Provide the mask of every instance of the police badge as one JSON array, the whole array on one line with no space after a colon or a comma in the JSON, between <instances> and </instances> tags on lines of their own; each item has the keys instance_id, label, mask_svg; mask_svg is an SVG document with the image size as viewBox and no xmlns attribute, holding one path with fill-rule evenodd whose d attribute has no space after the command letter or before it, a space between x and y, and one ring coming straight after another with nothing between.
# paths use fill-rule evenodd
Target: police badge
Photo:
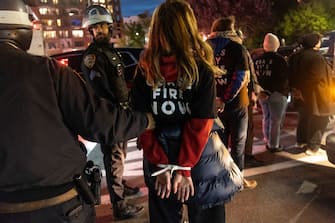
<instances>
[{"instance_id":1,"label":"police badge","mask_svg":"<svg viewBox=\"0 0 335 223\"><path fill-rule=\"evenodd\" d=\"M85 56L84 60L84 64L87 68L91 69L94 65L96 60L96 56L93 54L89 54Z\"/></svg>"}]
</instances>

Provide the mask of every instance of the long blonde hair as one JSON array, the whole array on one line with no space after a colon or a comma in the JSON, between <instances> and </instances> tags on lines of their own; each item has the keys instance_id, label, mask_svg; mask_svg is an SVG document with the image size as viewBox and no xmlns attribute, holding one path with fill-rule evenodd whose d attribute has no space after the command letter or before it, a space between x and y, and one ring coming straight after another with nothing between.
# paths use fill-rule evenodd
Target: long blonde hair
<instances>
[{"instance_id":1,"label":"long blonde hair","mask_svg":"<svg viewBox=\"0 0 335 223\"><path fill-rule=\"evenodd\" d=\"M183 90L188 86L194 83L198 83L199 79L197 60L204 62L214 72L218 71L214 64L213 51L209 45L204 41L199 33L195 16L190 6L186 1L180 0L168 0L161 4L154 12L150 26L148 47L144 52L139 63L141 68L144 72L148 83L154 88L165 82L160 70L160 58L163 56L175 55L178 69L178 78L182 81L181 86Z\"/></svg>"}]
</instances>

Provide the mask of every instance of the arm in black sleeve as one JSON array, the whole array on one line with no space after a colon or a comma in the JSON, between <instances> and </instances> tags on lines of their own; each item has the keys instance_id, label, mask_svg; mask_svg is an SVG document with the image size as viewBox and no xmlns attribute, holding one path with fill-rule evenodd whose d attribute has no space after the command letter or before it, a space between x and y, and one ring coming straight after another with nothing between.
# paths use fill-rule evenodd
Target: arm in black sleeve
<instances>
[{"instance_id":1,"label":"arm in black sleeve","mask_svg":"<svg viewBox=\"0 0 335 223\"><path fill-rule=\"evenodd\" d=\"M65 123L71 131L89 140L108 144L133 138L143 132L147 126L148 121L145 113L124 110L106 100L98 98L89 87L85 84L83 80L68 67L61 66L55 61L50 61L50 66L54 72L51 73L54 83L60 109Z\"/></svg>"}]
</instances>

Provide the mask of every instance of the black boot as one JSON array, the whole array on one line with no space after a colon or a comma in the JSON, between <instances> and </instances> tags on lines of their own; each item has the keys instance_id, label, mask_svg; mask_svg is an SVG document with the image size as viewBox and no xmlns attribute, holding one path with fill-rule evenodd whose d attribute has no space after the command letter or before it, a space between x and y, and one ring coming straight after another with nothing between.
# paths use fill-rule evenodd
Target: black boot
<instances>
[{"instance_id":1,"label":"black boot","mask_svg":"<svg viewBox=\"0 0 335 223\"><path fill-rule=\"evenodd\" d=\"M124 201L120 201L113 205L113 210L114 220L119 220L132 218L136 217L140 215L144 212L144 210L143 206L138 206L131 204L128 203Z\"/></svg>"}]
</instances>

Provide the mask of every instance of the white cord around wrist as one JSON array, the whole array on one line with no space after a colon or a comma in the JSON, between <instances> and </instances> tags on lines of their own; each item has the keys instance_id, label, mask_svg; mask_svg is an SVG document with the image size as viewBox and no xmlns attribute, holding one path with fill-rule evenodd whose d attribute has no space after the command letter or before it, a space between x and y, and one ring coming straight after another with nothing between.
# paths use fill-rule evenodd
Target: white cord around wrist
<instances>
[{"instance_id":1,"label":"white cord around wrist","mask_svg":"<svg viewBox=\"0 0 335 223\"><path fill-rule=\"evenodd\" d=\"M163 169L156 171L150 175L152 176L156 176L161 174L167 171L170 171L171 175L172 178L172 176L174 171L179 170L191 170L191 167L184 167L176 165L168 164L159 164L156 166L163 168Z\"/></svg>"}]
</instances>

